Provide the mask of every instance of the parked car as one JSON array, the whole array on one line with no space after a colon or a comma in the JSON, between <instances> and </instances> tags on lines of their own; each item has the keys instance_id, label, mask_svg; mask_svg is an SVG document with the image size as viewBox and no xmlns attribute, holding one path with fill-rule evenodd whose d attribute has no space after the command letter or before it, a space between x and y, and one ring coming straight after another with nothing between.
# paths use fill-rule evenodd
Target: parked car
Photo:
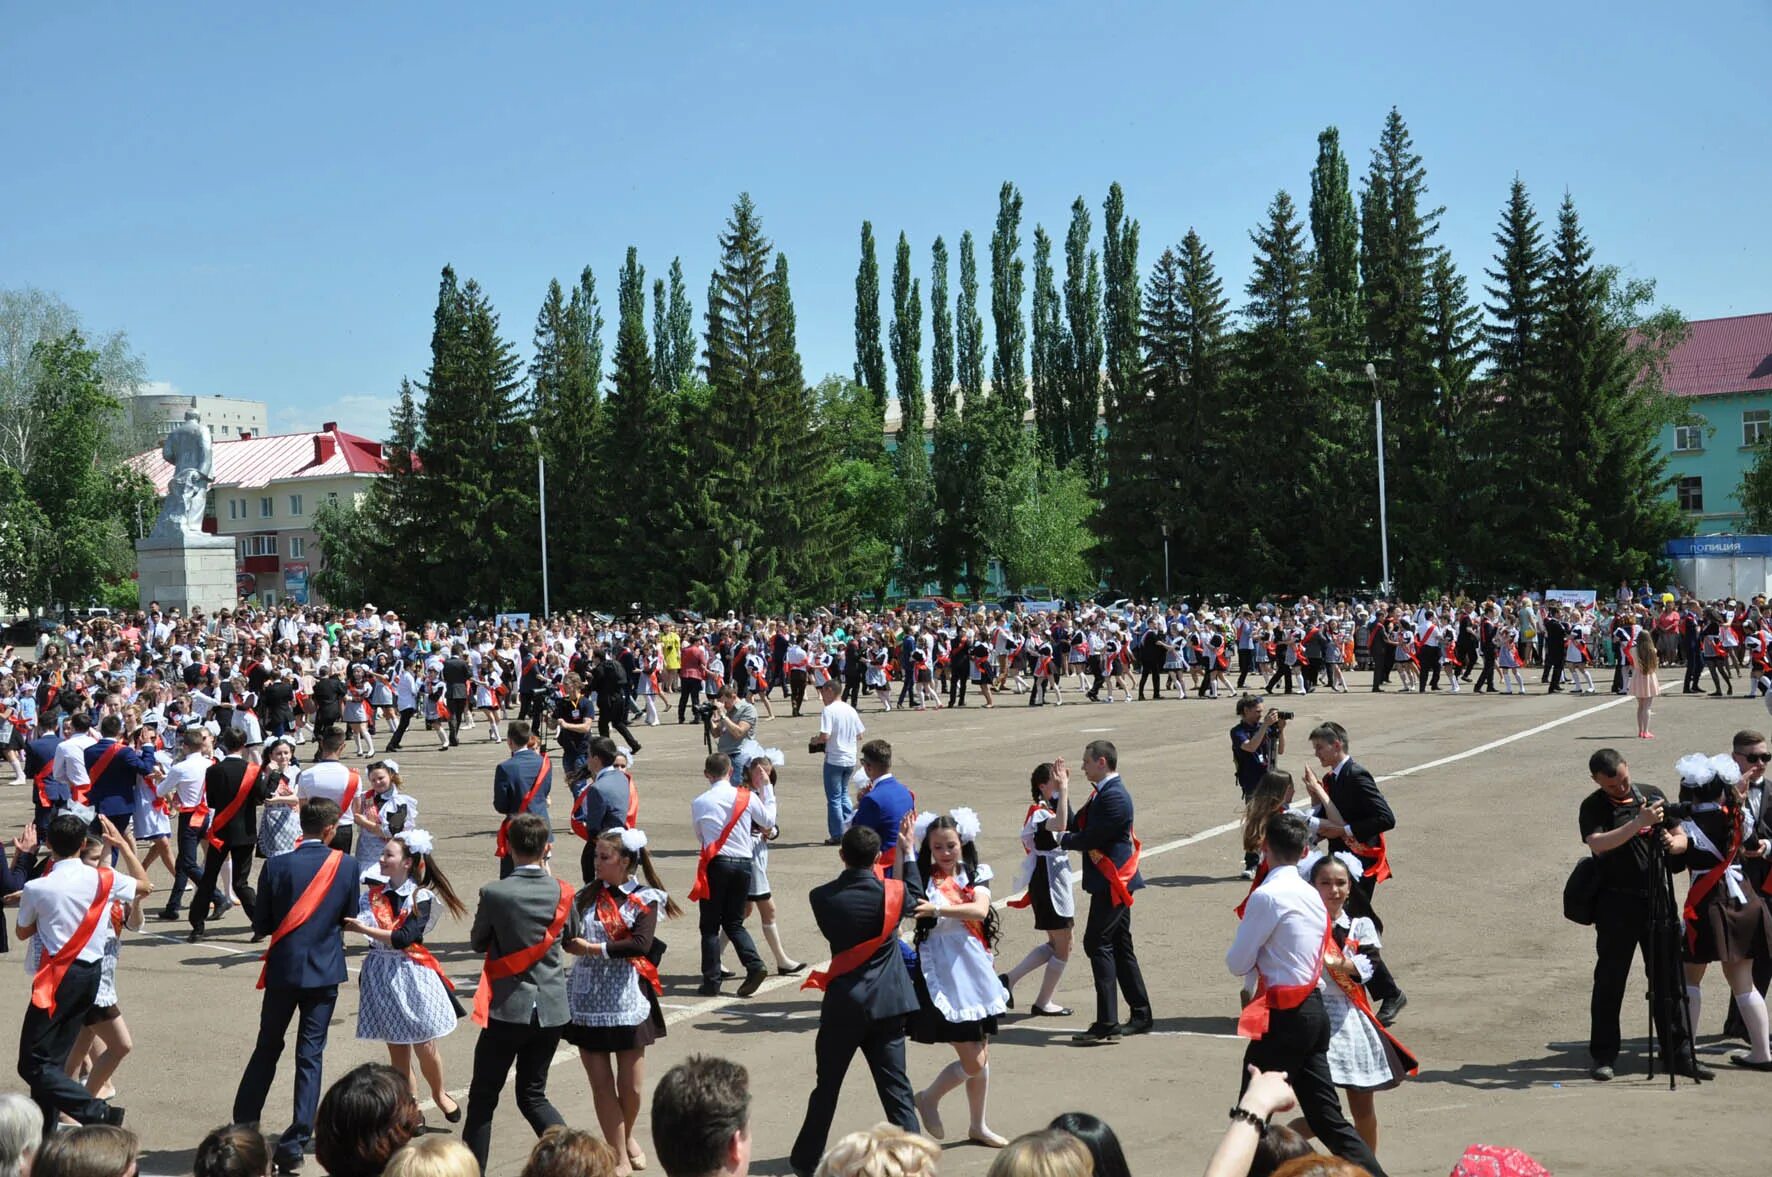
<instances>
[{"instance_id":1,"label":"parked car","mask_svg":"<svg viewBox=\"0 0 1772 1177\"><path fill-rule=\"evenodd\" d=\"M17 647L34 647L41 635L53 633L60 623L54 619L43 617L28 617L13 622L0 629L0 640L7 645Z\"/></svg>"},{"instance_id":2,"label":"parked car","mask_svg":"<svg viewBox=\"0 0 1772 1177\"><path fill-rule=\"evenodd\" d=\"M936 596L914 598L907 601L903 607L906 612L915 615L925 615L940 611L946 617L964 609L961 603L944 597Z\"/></svg>"}]
</instances>

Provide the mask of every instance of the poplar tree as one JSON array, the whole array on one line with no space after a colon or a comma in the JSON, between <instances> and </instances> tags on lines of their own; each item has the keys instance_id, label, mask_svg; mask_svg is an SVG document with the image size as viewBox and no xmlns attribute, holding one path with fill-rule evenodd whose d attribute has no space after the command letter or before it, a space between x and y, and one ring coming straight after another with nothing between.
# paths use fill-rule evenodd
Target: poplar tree
<instances>
[{"instance_id":1,"label":"poplar tree","mask_svg":"<svg viewBox=\"0 0 1772 1177\"><path fill-rule=\"evenodd\" d=\"M1013 184L1005 181L1000 190L998 215L991 241L991 310L995 332L991 393L980 408L974 466L977 493L971 551L968 558L970 586L976 595L985 591L989 559L999 554L1002 539L1010 533L1013 509L1027 491L1021 477L1033 467L1027 463L1029 447L1023 429L1023 417L1027 403L1026 330L1022 315L1025 265L1019 255L1022 197Z\"/></svg>"},{"instance_id":2,"label":"poplar tree","mask_svg":"<svg viewBox=\"0 0 1772 1177\"><path fill-rule=\"evenodd\" d=\"M983 321L978 309L979 288L974 237L969 230L962 233L959 257L959 291L955 324L957 396L954 417L945 425L937 418L936 494L941 507L942 529L937 545L939 558L957 580L963 574L970 592L977 594L985 590L980 554L984 547L979 521L979 494L973 466L983 458L985 418Z\"/></svg>"},{"instance_id":3,"label":"poplar tree","mask_svg":"<svg viewBox=\"0 0 1772 1177\"><path fill-rule=\"evenodd\" d=\"M602 423L598 390L601 380L603 322L591 268L585 267L567 300L558 281L551 281L533 335L534 355L529 367L531 422L538 432L534 440L522 433L517 440L525 454L533 455L538 444L549 469L548 499L551 541L563 550L589 552L598 521L575 504L600 501L599 485L590 461L598 448ZM599 562L588 558L561 563L553 575L553 598L563 603L588 604L594 591Z\"/></svg>"},{"instance_id":4,"label":"poplar tree","mask_svg":"<svg viewBox=\"0 0 1772 1177\"><path fill-rule=\"evenodd\" d=\"M955 386L955 340L948 293L949 258L944 239L938 235L932 246L931 293L931 390L934 413L931 461L932 506L931 573L946 595L952 596L963 566L964 543L960 533L964 510L965 462L965 438Z\"/></svg>"},{"instance_id":5,"label":"poplar tree","mask_svg":"<svg viewBox=\"0 0 1772 1177\"><path fill-rule=\"evenodd\" d=\"M861 255L856 281L856 304L854 318L855 345L856 349L855 380L873 393L877 411L883 424L888 401L888 390L885 358L881 343L879 272L872 223L864 220L861 230Z\"/></svg>"},{"instance_id":6,"label":"poplar tree","mask_svg":"<svg viewBox=\"0 0 1772 1177\"><path fill-rule=\"evenodd\" d=\"M1090 248L1091 222L1087 204L1080 195L1072 205L1072 218L1065 246L1066 268L1064 295L1066 322L1063 353L1063 452L1053 460L1060 469L1076 468L1090 486L1095 480L1095 430L1101 403L1102 362L1104 357L1100 255Z\"/></svg>"},{"instance_id":7,"label":"poplar tree","mask_svg":"<svg viewBox=\"0 0 1772 1177\"><path fill-rule=\"evenodd\" d=\"M1036 445L1043 457L1056 463L1068 454L1068 422L1065 415L1064 384L1068 374L1062 322L1054 272L1051 263L1051 240L1042 226L1037 226L1034 233L1030 365L1030 387L1034 416Z\"/></svg>"},{"instance_id":8,"label":"poplar tree","mask_svg":"<svg viewBox=\"0 0 1772 1177\"><path fill-rule=\"evenodd\" d=\"M920 355L921 339L920 283L911 276L911 251L905 234L901 232L897 245L892 278L893 318L890 330L890 350L895 370L900 416L894 465L900 500L898 548L900 586L911 592L921 592L928 570L934 505L928 452L925 447L924 410Z\"/></svg>"},{"instance_id":9,"label":"poplar tree","mask_svg":"<svg viewBox=\"0 0 1772 1177\"><path fill-rule=\"evenodd\" d=\"M1138 266L1139 222L1125 218L1123 191L1117 182L1111 185L1104 206L1104 235L1103 260L1104 288L1102 328L1107 382L1103 413L1110 416L1115 401L1137 398L1142 361L1139 338L1141 306Z\"/></svg>"},{"instance_id":10,"label":"poplar tree","mask_svg":"<svg viewBox=\"0 0 1772 1177\"><path fill-rule=\"evenodd\" d=\"M1457 270L1448 250L1437 248L1429 273L1427 324L1429 352L1439 391L1440 452L1448 466L1449 493L1443 508L1439 533L1448 552L1448 584L1488 583L1494 497L1510 492L1496 483L1489 460L1487 384L1475 379L1480 360L1481 329L1479 308L1470 302L1466 280ZM1369 554L1378 550L1375 525L1368 528L1363 541L1351 546L1363 555L1365 570L1375 566ZM1372 495L1376 476L1358 491L1362 498ZM1370 420L1373 408L1366 405L1366 417Z\"/></svg>"}]
</instances>

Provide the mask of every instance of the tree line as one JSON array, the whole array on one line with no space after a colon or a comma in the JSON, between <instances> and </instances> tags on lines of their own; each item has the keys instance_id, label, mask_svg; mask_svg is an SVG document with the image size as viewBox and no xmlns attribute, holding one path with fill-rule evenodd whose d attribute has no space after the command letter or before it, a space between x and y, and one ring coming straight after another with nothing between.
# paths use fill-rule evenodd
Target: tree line
<instances>
[{"instance_id":1,"label":"tree line","mask_svg":"<svg viewBox=\"0 0 1772 1177\"><path fill-rule=\"evenodd\" d=\"M1662 387L1663 360L1684 329L1678 314L1653 307L1653 286L1597 262L1569 194L1548 229L1519 177L1509 187L1478 296L1443 245L1423 163L1396 109L1389 112L1357 192L1336 127L1320 133L1304 209L1281 189L1249 235L1254 261L1239 303L1224 290L1211 249L1192 229L1141 271L1139 226L1116 183L1102 201L1099 244L1090 202L1076 198L1062 239L1034 224L1029 288L1020 191L1004 182L988 242L960 232L955 285L945 236L929 243L926 277L904 232L897 235L885 292L873 222L861 223L852 373L808 384L798 352L787 258L770 243L750 197L740 196L723 231L698 330L680 261L651 283L632 247L618 275L613 353L605 365L603 309L591 269L545 295L526 367L481 288L443 269L427 373L402 387L388 438L391 470L360 511L323 514L321 591L334 598L387 600L428 615L540 602L535 460L546 459L553 600L563 607L769 608L928 588L979 595L998 586L1159 593L1167 581L1176 593L1245 595L1374 587L1380 577L1374 396L1384 401L1393 580L1403 592L1605 582L1650 571L1681 524L1655 437L1683 412Z\"/></svg>"}]
</instances>

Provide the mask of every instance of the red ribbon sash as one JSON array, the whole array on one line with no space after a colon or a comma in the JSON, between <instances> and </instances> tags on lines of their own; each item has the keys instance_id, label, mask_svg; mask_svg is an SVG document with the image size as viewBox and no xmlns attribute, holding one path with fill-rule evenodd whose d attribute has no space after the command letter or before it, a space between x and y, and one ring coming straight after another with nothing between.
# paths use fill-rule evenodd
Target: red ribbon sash
<instances>
[{"instance_id":1,"label":"red ribbon sash","mask_svg":"<svg viewBox=\"0 0 1772 1177\"><path fill-rule=\"evenodd\" d=\"M1132 833L1133 850L1126 864L1117 867L1105 851L1093 862L1108 882L1113 906L1133 906L1134 898L1128 885L1138 871L1142 846L1141 841Z\"/></svg>"},{"instance_id":2,"label":"red ribbon sash","mask_svg":"<svg viewBox=\"0 0 1772 1177\"><path fill-rule=\"evenodd\" d=\"M224 844L218 832L227 825L242 808L260 773L261 766L257 764L248 764L237 791L234 796L210 823L207 838L209 845L217 851L224 850Z\"/></svg>"},{"instance_id":3,"label":"red ribbon sash","mask_svg":"<svg viewBox=\"0 0 1772 1177\"><path fill-rule=\"evenodd\" d=\"M1373 1008L1365 986L1355 976L1344 976L1330 969L1331 977L1355 1007L1371 1024L1396 1049L1410 1077L1418 1074L1419 1068L1418 1060L1379 1020ZM1349 937L1342 951L1345 957L1353 957L1359 945L1359 940Z\"/></svg>"},{"instance_id":4,"label":"red ribbon sash","mask_svg":"<svg viewBox=\"0 0 1772 1177\"><path fill-rule=\"evenodd\" d=\"M123 747L121 741L117 741L104 751L88 771L88 783L83 786L74 786L72 792L76 801L85 805L91 786L101 780L104 774Z\"/></svg>"},{"instance_id":5,"label":"red ribbon sash","mask_svg":"<svg viewBox=\"0 0 1772 1177\"><path fill-rule=\"evenodd\" d=\"M961 887L953 877L944 877L934 881L934 887L950 905L969 903L975 900L975 889L971 886ZM985 933L982 920L969 920L961 921L975 938L988 949L990 944Z\"/></svg>"},{"instance_id":6,"label":"red ribbon sash","mask_svg":"<svg viewBox=\"0 0 1772 1177\"><path fill-rule=\"evenodd\" d=\"M492 998L492 982L521 974L538 963L558 939L565 927L573 896L573 887L561 880L556 880L560 888L560 898L553 917L540 942L496 958L488 957L483 966L477 986L472 1016L474 1022L484 1028L489 1024Z\"/></svg>"},{"instance_id":7,"label":"red ribbon sash","mask_svg":"<svg viewBox=\"0 0 1772 1177\"><path fill-rule=\"evenodd\" d=\"M902 880L891 879L884 881L884 909L882 929L879 935L836 954L826 969L812 971L801 985L801 989L826 990L830 982L861 967L882 947L897 936L898 925L902 917L905 899L905 889Z\"/></svg>"},{"instance_id":8,"label":"red ribbon sash","mask_svg":"<svg viewBox=\"0 0 1772 1177\"><path fill-rule=\"evenodd\" d=\"M412 913L411 907L401 911L398 916L394 915L392 901L387 897L385 885L377 883L369 887L369 904L379 926L390 931L399 931ZM435 973L449 992L454 993L455 986L435 956L421 943L415 942L401 950L413 962Z\"/></svg>"},{"instance_id":9,"label":"red ribbon sash","mask_svg":"<svg viewBox=\"0 0 1772 1177\"><path fill-rule=\"evenodd\" d=\"M56 992L69 969L90 941L110 903L114 877L112 869L102 866L97 868L97 886L95 896L69 939L55 952L45 955L33 980L30 1004L53 1015L56 1009Z\"/></svg>"},{"instance_id":10,"label":"red ribbon sash","mask_svg":"<svg viewBox=\"0 0 1772 1177\"><path fill-rule=\"evenodd\" d=\"M331 850L314 876L272 934L261 960L263 966L255 987L265 989L269 953L284 938L313 915L335 878L344 856L343 851Z\"/></svg>"},{"instance_id":11,"label":"red ribbon sash","mask_svg":"<svg viewBox=\"0 0 1772 1177\"><path fill-rule=\"evenodd\" d=\"M612 943L624 941L632 938L632 932L606 885L599 893L595 902L594 914L604 931L608 941ZM655 963L643 956L633 956L627 958L641 978L651 987L655 995L662 995L662 983Z\"/></svg>"},{"instance_id":12,"label":"red ribbon sash","mask_svg":"<svg viewBox=\"0 0 1772 1177\"><path fill-rule=\"evenodd\" d=\"M1264 976L1260 978L1255 996L1243 1010L1238 1021L1237 1032L1240 1036L1256 1040L1261 1039L1269 1029L1272 1009L1288 1010L1299 1007L1316 989L1321 976L1328 947L1333 939L1333 921L1329 921L1325 930L1323 942L1320 946L1312 976L1307 984L1269 987Z\"/></svg>"},{"instance_id":13,"label":"red ribbon sash","mask_svg":"<svg viewBox=\"0 0 1772 1177\"><path fill-rule=\"evenodd\" d=\"M626 824L629 829L638 829L639 803L639 795L631 772L623 770L628 782L628 804L626 814Z\"/></svg>"},{"instance_id":14,"label":"red ribbon sash","mask_svg":"<svg viewBox=\"0 0 1772 1177\"><path fill-rule=\"evenodd\" d=\"M1019 910L1029 907L1032 902L1031 892L1024 891L1022 895L1007 901L1006 906ZM1043 807L1038 804L1031 804L1024 816L1024 828L1029 820ZM1034 852L1030 849L1024 846L1024 856Z\"/></svg>"},{"instance_id":15,"label":"red ribbon sash","mask_svg":"<svg viewBox=\"0 0 1772 1177\"><path fill-rule=\"evenodd\" d=\"M38 805L43 808L49 808L53 803L47 793L46 785L52 774L53 768L53 758L46 761L33 777Z\"/></svg>"},{"instance_id":16,"label":"red ribbon sash","mask_svg":"<svg viewBox=\"0 0 1772 1177\"><path fill-rule=\"evenodd\" d=\"M518 813L528 813L530 805L536 797L543 781L551 774L551 762L545 751L541 756L538 772L528 792L524 797ZM509 857L507 831L514 814L502 820L496 836L496 855L501 858ZM589 840L589 834L580 834ZM580 823L575 823L575 829L579 828Z\"/></svg>"},{"instance_id":17,"label":"red ribbon sash","mask_svg":"<svg viewBox=\"0 0 1772 1177\"><path fill-rule=\"evenodd\" d=\"M1258 862L1253 880L1244 898L1234 909L1236 915L1239 920L1243 918L1249 899L1270 873L1270 867L1265 856Z\"/></svg>"},{"instance_id":18,"label":"red ribbon sash","mask_svg":"<svg viewBox=\"0 0 1772 1177\"><path fill-rule=\"evenodd\" d=\"M1698 926L1698 907L1719 884L1735 860L1742 840L1741 825L1738 819L1733 825L1730 849L1722 861L1699 877L1689 888L1683 911L1688 951L1695 949Z\"/></svg>"},{"instance_id":19,"label":"red ribbon sash","mask_svg":"<svg viewBox=\"0 0 1772 1177\"><path fill-rule=\"evenodd\" d=\"M351 768L348 772L347 786L340 800L341 813L349 813L357 795L361 783L358 771Z\"/></svg>"},{"instance_id":20,"label":"red ribbon sash","mask_svg":"<svg viewBox=\"0 0 1772 1177\"><path fill-rule=\"evenodd\" d=\"M1363 875L1373 878L1375 885L1393 877L1389 862L1385 835L1380 833L1376 847L1357 842L1349 832L1341 840L1363 861L1375 859L1365 866Z\"/></svg>"},{"instance_id":21,"label":"red ribbon sash","mask_svg":"<svg viewBox=\"0 0 1772 1177\"><path fill-rule=\"evenodd\" d=\"M747 811L751 794L749 788L741 786L737 790L730 817L714 841L701 849L698 860L694 884L689 894L689 900L699 901L708 897L710 893L707 877L708 866L723 847L732 831Z\"/></svg>"}]
</instances>

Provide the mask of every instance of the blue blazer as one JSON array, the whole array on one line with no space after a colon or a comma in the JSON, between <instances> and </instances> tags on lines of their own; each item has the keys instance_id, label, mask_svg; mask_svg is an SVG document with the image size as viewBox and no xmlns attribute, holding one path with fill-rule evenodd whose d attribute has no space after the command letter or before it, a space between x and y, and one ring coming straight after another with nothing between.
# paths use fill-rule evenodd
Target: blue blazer
<instances>
[{"instance_id":1,"label":"blue blazer","mask_svg":"<svg viewBox=\"0 0 1772 1177\"><path fill-rule=\"evenodd\" d=\"M542 755L524 748L499 764L495 770L493 804L495 811L508 817L524 812L533 813L545 822L549 821L547 801L551 789L552 763L533 802L525 809L523 802L541 769Z\"/></svg>"},{"instance_id":2,"label":"blue blazer","mask_svg":"<svg viewBox=\"0 0 1772 1177\"><path fill-rule=\"evenodd\" d=\"M109 817L134 812L138 777L152 773L157 767L151 751L139 751L123 744L112 758L100 779L91 780L89 798L96 812ZM89 773L120 741L106 738L85 749L83 757Z\"/></svg>"},{"instance_id":3,"label":"blue blazer","mask_svg":"<svg viewBox=\"0 0 1772 1177\"><path fill-rule=\"evenodd\" d=\"M857 803L851 824L873 827L880 836L882 852L896 847L900 824L905 814L914 808L915 802L912 792L890 773L877 779L866 795Z\"/></svg>"},{"instance_id":4,"label":"blue blazer","mask_svg":"<svg viewBox=\"0 0 1772 1177\"><path fill-rule=\"evenodd\" d=\"M347 979L343 939L342 920L358 915L360 894L360 871L352 855L345 852L332 882L314 913L269 950L265 976L266 988L319 988L338 985ZM281 923L318 872L331 848L310 840L289 853L268 859L261 873L253 922L254 934L269 936Z\"/></svg>"},{"instance_id":5,"label":"blue blazer","mask_svg":"<svg viewBox=\"0 0 1772 1177\"><path fill-rule=\"evenodd\" d=\"M1131 859L1134 808L1131 796L1122 779L1116 774L1102 783L1087 802L1075 814L1058 843L1065 849L1082 851L1099 850L1108 855L1116 866L1122 866ZM1085 861L1081 864L1082 886L1088 894L1106 896L1111 893L1107 879L1093 862ZM1142 873L1135 873L1128 886L1129 892L1144 888Z\"/></svg>"}]
</instances>

